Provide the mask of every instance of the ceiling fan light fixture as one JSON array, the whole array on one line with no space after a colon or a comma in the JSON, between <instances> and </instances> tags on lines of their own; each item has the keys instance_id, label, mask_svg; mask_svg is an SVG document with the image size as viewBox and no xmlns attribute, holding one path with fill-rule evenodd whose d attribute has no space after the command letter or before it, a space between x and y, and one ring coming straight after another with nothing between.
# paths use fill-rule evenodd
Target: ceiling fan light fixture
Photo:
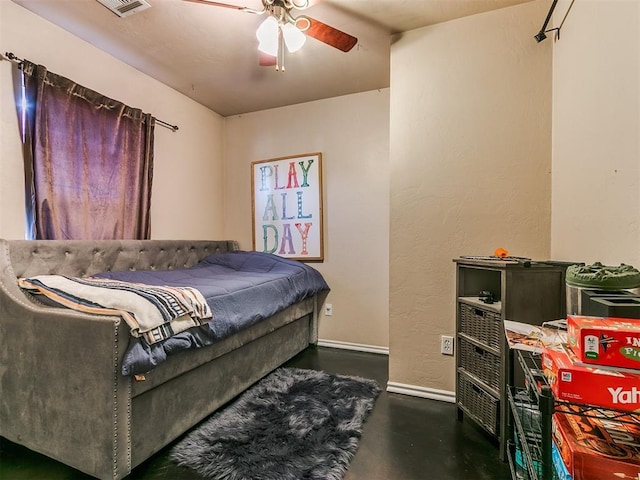
<instances>
[{"instance_id":1,"label":"ceiling fan light fixture","mask_svg":"<svg viewBox=\"0 0 640 480\"><path fill-rule=\"evenodd\" d=\"M256 31L256 36L259 42L258 49L264 53L273 56L277 56L278 48L279 26L277 20L273 17L269 15L262 23Z\"/></svg>"},{"instance_id":2,"label":"ceiling fan light fixture","mask_svg":"<svg viewBox=\"0 0 640 480\"><path fill-rule=\"evenodd\" d=\"M349 52L357 43L357 38L320 21L304 15L293 16L292 9L305 10L314 2L322 0L261 0L262 6L261 10L210 0L183 0L195 3L201 3L217 7L223 7L257 15L266 15L266 19L260 24L256 31L256 36L258 40L258 48L260 52L259 61L260 66L275 66L277 71L284 71L284 59L286 51L293 53L301 49L304 45L308 36L344 52ZM97 0L101 2L130 1L145 1L143 0Z\"/></svg>"},{"instance_id":3,"label":"ceiling fan light fixture","mask_svg":"<svg viewBox=\"0 0 640 480\"><path fill-rule=\"evenodd\" d=\"M285 43L289 52L292 53L300 50L305 43L306 37L303 32L291 23L286 23L281 27L284 38Z\"/></svg>"},{"instance_id":4,"label":"ceiling fan light fixture","mask_svg":"<svg viewBox=\"0 0 640 480\"><path fill-rule=\"evenodd\" d=\"M278 45L277 41L273 43L265 42L260 42L258 46L258 50L263 53L270 56L276 57L278 53Z\"/></svg>"}]
</instances>

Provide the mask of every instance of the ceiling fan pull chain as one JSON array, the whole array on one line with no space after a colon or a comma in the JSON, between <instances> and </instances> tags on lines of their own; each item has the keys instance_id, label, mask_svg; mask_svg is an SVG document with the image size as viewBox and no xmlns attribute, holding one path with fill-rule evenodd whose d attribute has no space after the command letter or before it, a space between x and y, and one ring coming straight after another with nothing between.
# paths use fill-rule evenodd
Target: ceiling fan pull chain
<instances>
[{"instance_id":1,"label":"ceiling fan pull chain","mask_svg":"<svg viewBox=\"0 0 640 480\"><path fill-rule=\"evenodd\" d=\"M284 59L284 38L281 29L278 29L278 44L276 66L276 71L285 72Z\"/></svg>"}]
</instances>

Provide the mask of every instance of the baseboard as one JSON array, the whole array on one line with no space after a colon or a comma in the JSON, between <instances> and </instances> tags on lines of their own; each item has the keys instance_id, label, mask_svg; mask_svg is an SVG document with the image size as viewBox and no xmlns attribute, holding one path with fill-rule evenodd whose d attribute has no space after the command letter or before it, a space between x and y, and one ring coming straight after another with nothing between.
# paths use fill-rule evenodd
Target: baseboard
<instances>
[{"instance_id":1,"label":"baseboard","mask_svg":"<svg viewBox=\"0 0 640 480\"><path fill-rule=\"evenodd\" d=\"M389 355L389 348L380 346L369 345L346 342L319 339L317 345L319 346L326 347L349 350L378 354Z\"/></svg>"},{"instance_id":2,"label":"baseboard","mask_svg":"<svg viewBox=\"0 0 640 480\"><path fill-rule=\"evenodd\" d=\"M455 392L393 382L388 382L386 390L391 393L396 393L423 398L430 399L452 403L456 403ZM376 346L346 342L319 339L317 345L323 347L342 349L378 354L389 355L389 347Z\"/></svg>"},{"instance_id":3,"label":"baseboard","mask_svg":"<svg viewBox=\"0 0 640 480\"><path fill-rule=\"evenodd\" d=\"M455 403L455 392L424 387L393 382L387 382L387 392L396 393L441 401L451 403Z\"/></svg>"}]
</instances>

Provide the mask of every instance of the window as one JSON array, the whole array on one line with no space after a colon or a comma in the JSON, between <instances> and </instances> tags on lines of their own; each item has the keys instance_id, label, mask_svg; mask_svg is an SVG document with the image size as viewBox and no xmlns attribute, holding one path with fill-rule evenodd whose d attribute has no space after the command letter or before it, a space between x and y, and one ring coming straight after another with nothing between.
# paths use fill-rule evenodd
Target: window
<instances>
[{"instance_id":1,"label":"window","mask_svg":"<svg viewBox=\"0 0 640 480\"><path fill-rule=\"evenodd\" d=\"M25 193L27 216L27 238L48 239L144 239L150 236L150 204L153 163L153 143L155 119L150 115L77 84L66 78L47 71L45 67L23 60L20 65L18 104L25 168Z\"/></svg>"}]
</instances>

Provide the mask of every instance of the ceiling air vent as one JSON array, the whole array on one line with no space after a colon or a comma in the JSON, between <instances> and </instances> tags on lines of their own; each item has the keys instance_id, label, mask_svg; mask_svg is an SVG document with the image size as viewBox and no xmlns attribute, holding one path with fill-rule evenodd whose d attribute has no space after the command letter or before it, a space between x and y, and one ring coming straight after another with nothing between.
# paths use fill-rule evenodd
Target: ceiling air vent
<instances>
[{"instance_id":1,"label":"ceiling air vent","mask_svg":"<svg viewBox=\"0 0 640 480\"><path fill-rule=\"evenodd\" d=\"M149 8L152 6L144 0L96 0L120 17L125 17Z\"/></svg>"}]
</instances>

